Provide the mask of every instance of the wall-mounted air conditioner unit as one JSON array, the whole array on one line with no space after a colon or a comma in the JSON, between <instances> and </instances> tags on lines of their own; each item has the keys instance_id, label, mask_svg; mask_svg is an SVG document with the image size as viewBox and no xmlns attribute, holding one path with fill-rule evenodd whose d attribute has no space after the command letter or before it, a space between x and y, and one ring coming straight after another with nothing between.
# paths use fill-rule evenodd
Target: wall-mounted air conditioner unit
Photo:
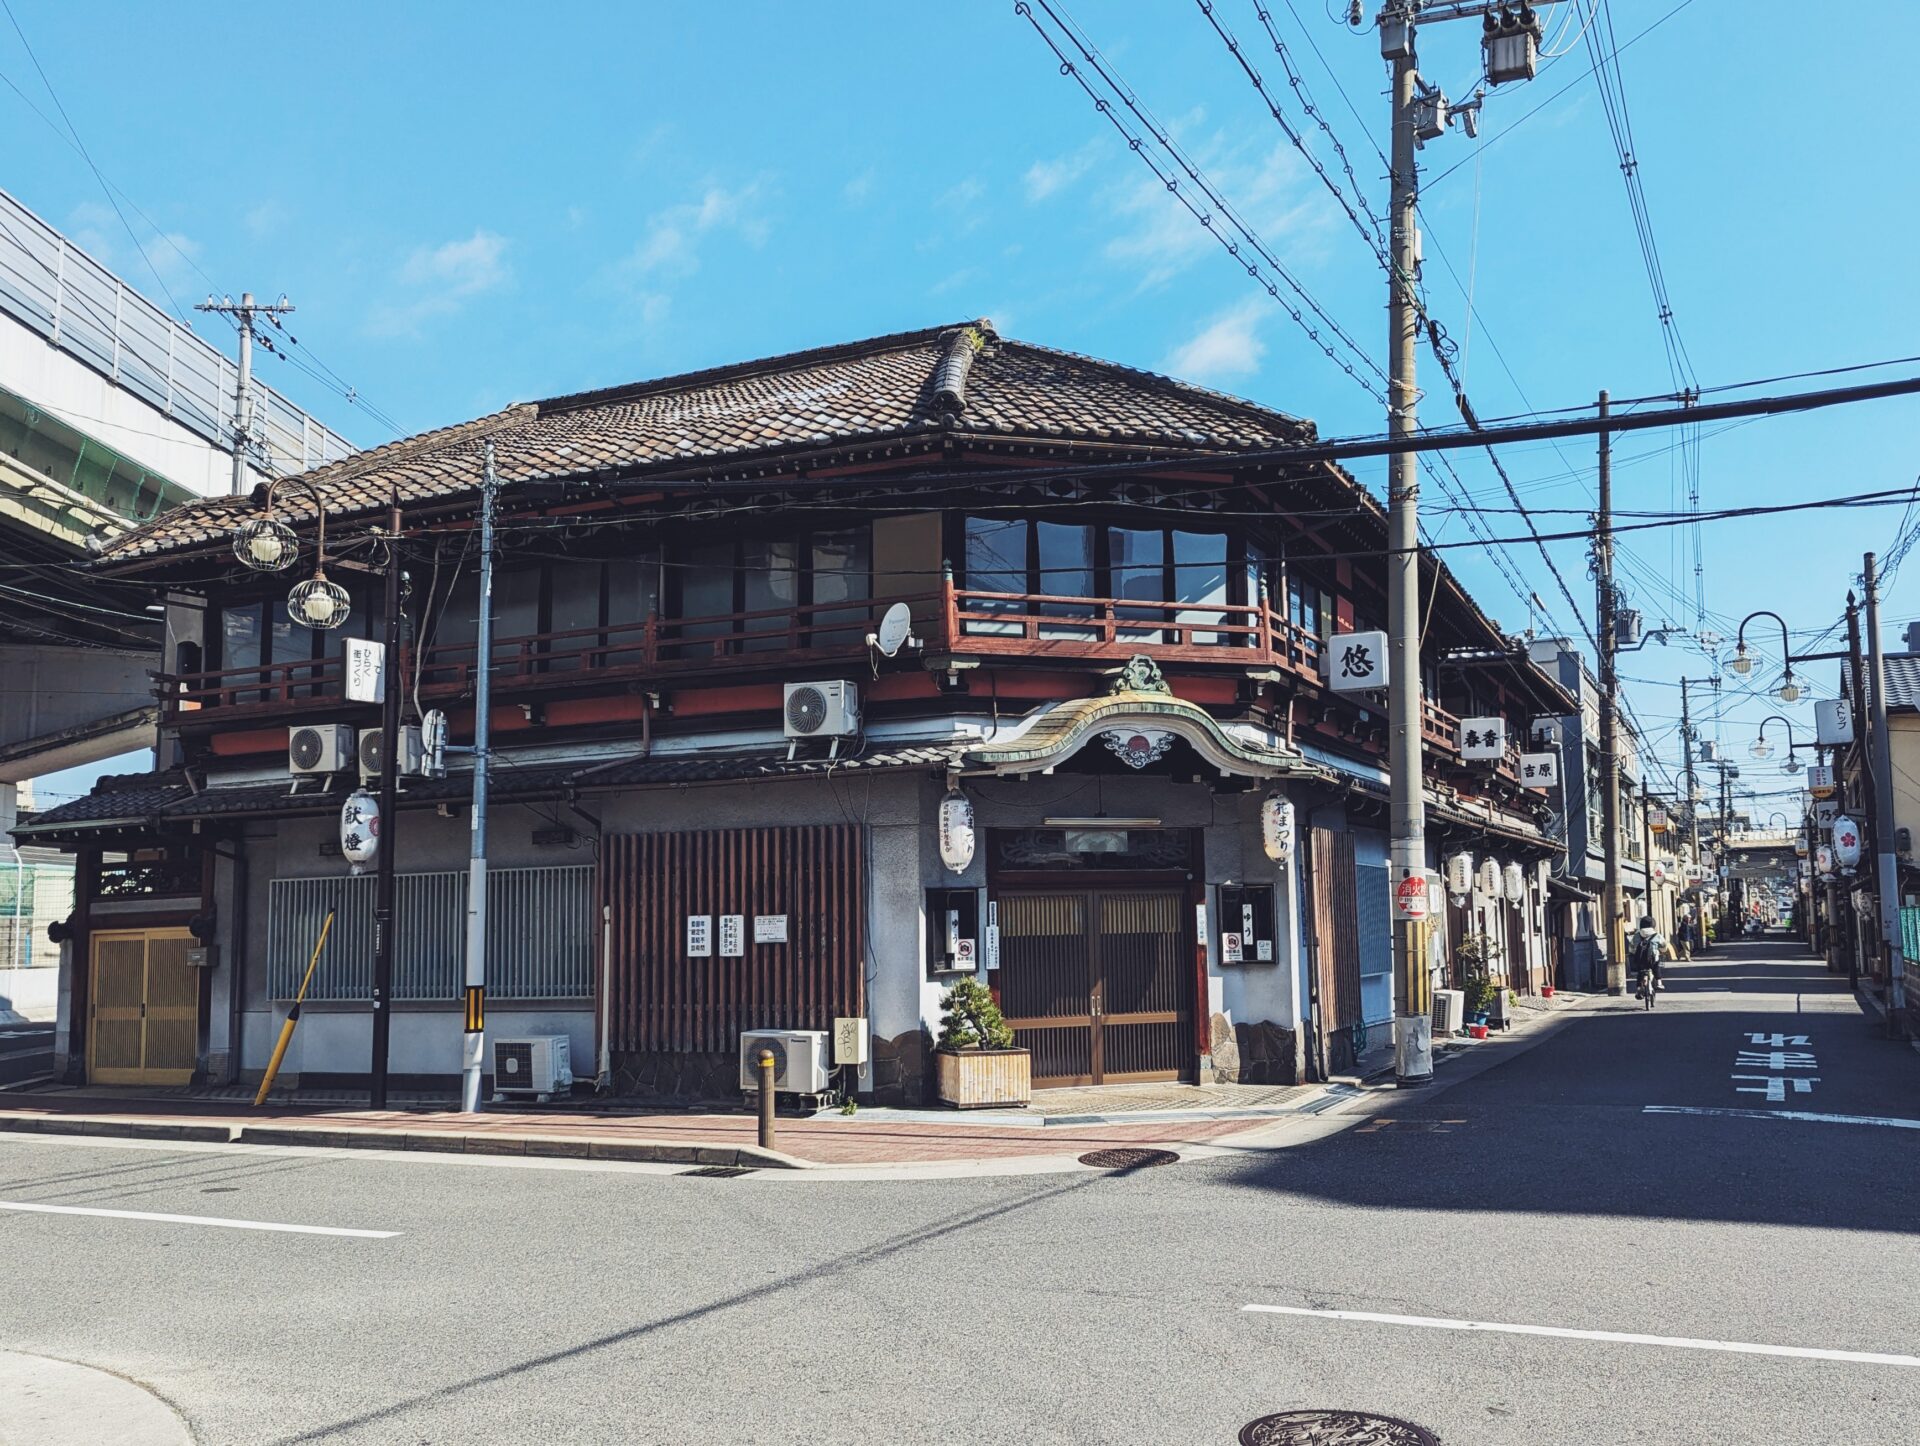
<instances>
[{"instance_id":1,"label":"wall-mounted air conditioner unit","mask_svg":"<svg viewBox=\"0 0 1920 1446\"><path fill-rule=\"evenodd\" d=\"M762 1050L771 1050L774 1056L774 1082L776 1092L808 1094L825 1093L829 1083L829 1037L825 1031L792 1031L765 1030L745 1032L740 1037L740 1084L743 1091L758 1094L760 1073L759 1056Z\"/></svg>"},{"instance_id":2,"label":"wall-mounted air conditioner unit","mask_svg":"<svg viewBox=\"0 0 1920 1446\"><path fill-rule=\"evenodd\" d=\"M855 684L846 680L786 684L784 692L784 735L791 740L818 738L836 739L857 736L860 730L859 694Z\"/></svg>"},{"instance_id":3,"label":"wall-mounted air conditioner unit","mask_svg":"<svg viewBox=\"0 0 1920 1446\"><path fill-rule=\"evenodd\" d=\"M425 770L425 752L421 728L415 725L404 725L398 731L397 764L396 773L398 777L420 776ZM377 782L381 771L384 740L384 728L361 729L358 734L357 757L360 778L363 783Z\"/></svg>"},{"instance_id":4,"label":"wall-mounted air conditioner unit","mask_svg":"<svg viewBox=\"0 0 1920 1446\"><path fill-rule=\"evenodd\" d=\"M345 724L304 725L293 729L289 738L288 761L289 772L295 775L319 775L336 773L350 766L354 760L355 738L353 730Z\"/></svg>"},{"instance_id":5,"label":"wall-mounted air conditioner unit","mask_svg":"<svg viewBox=\"0 0 1920 1446\"><path fill-rule=\"evenodd\" d=\"M510 1095L532 1095L542 1102L571 1089L573 1082L570 1060L570 1039L564 1035L494 1039L492 1043L494 1086L494 1100L499 1101Z\"/></svg>"},{"instance_id":6,"label":"wall-mounted air conditioner unit","mask_svg":"<svg viewBox=\"0 0 1920 1446\"><path fill-rule=\"evenodd\" d=\"M1459 990L1440 989L1433 992L1434 1004L1432 1020L1432 1032L1435 1037L1458 1034L1464 1028L1464 992Z\"/></svg>"}]
</instances>

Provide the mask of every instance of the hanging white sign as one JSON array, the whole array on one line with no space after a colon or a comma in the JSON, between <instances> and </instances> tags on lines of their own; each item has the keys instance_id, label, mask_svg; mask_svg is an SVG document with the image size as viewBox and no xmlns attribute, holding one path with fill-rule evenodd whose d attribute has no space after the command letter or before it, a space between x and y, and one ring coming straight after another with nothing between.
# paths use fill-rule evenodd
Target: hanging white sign
<instances>
[{"instance_id":1,"label":"hanging white sign","mask_svg":"<svg viewBox=\"0 0 1920 1446\"><path fill-rule=\"evenodd\" d=\"M1815 700L1816 742L1821 745L1833 746L1849 744L1854 741L1853 714L1850 700L1845 699Z\"/></svg>"},{"instance_id":2,"label":"hanging white sign","mask_svg":"<svg viewBox=\"0 0 1920 1446\"><path fill-rule=\"evenodd\" d=\"M1523 784L1529 788L1552 789L1559 787L1559 756L1557 752L1522 753L1520 764L1520 773Z\"/></svg>"},{"instance_id":3,"label":"hanging white sign","mask_svg":"<svg viewBox=\"0 0 1920 1446\"><path fill-rule=\"evenodd\" d=\"M1506 721L1500 717L1476 717L1460 719L1458 737L1459 749L1464 760L1499 762L1506 752Z\"/></svg>"},{"instance_id":4,"label":"hanging white sign","mask_svg":"<svg viewBox=\"0 0 1920 1446\"><path fill-rule=\"evenodd\" d=\"M385 645L381 642L349 638L344 640L344 654L345 696L348 701L384 704L385 684Z\"/></svg>"},{"instance_id":5,"label":"hanging white sign","mask_svg":"<svg viewBox=\"0 0 1920 1446\"><path fill-rule=\"evenodd\" d=\"M1829 799L1836 790L1835 771L1831 765L1814 765L1807 768L1807 790L1815 800Z\"/></svg>"},{"instance_id":6,"label":"hanging white sign","mask_svg":"<svg viewBox=\"0 0 1920 1446\"><path fill-rule=\"evenodd\" d=\"M1829 798L1814 802L1812 809L1812 815L1817 828L1822 829L1830 829L1840 812L1840 804L1838 798Z\"/></svg>"},{"instance_id":7,"label":"hanging white sign","mask_svg":"<svg viewBox=\"0 0 1920 1446\"><path fill-rule=\"evenodd\" d=\"M1326 647L1327 686L1334 692L1368 692L1388 688L1387 634L1378 631L1333 635Z\"/></svg>"}]
</instances>

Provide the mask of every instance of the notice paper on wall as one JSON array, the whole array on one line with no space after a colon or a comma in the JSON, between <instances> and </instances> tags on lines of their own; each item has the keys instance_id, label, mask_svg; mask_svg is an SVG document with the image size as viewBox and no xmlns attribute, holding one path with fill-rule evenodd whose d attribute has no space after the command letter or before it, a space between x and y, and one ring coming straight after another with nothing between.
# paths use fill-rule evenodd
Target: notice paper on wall
<instances>
[{"instance_id":1,"label":"notice paper on wall","mask_svg":"<svg viewBox=\"0 0 1920 1446\"><path fill-rule=\"evenodd\" d=\"M788 915L754 915L753 937L756 944L778 943L783 944L788 943Z\"/></svg>"},{"instance_id":2,"label":"notice paper on wall","mask_svg":"<svg viewBox=\"0 0 1920 1446\"><path fill-rule=\"evenodd\" d=\"M686 921L686 951L689 957L704 958L712 955L712 916L688 915Z\"/></svg>"},{"instance_id":3,"label":"notice paper on wall","mask_svg":"<svg viewBox=\"0 0 1920 1446\"><path fill-rule=\"evenodd\" d=\"M719 942L720 957L729 958L744 957L745 948L745 917L741 915L720 915Z\"/></svg>"}]
</instances>

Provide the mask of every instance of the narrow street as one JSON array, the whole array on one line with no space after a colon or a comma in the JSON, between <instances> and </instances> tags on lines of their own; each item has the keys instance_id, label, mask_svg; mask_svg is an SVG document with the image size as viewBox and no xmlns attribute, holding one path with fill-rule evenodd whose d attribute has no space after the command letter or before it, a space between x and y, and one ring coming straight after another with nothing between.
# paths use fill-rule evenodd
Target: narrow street
<instances>
[{"instance_id":1,"label":"narrow street","mask_svg":"<svg viewBox=\"0 0 1920 1446\"><path fill-rule=\"evenodd\" d=\"M0 1137L0 1202L310 1226L339 1235L7 1209L0 1335L12 1348L97 1365L141 1381L176 1405L202 1443L973 1439L1230 1442L1254 1416L1308 1406L1371 1409L1421 1424L1447 1443L1893 1442L1920 1435L1920 1133L1887 1121L1920 1123L1920 1056L1880 1039L1844 987L1793 943L1724 946L1710 961L1680 967L1651 1015L1626 998L1570 1012L1498 1067L1290 1126L1292 1147L1138 1171L848 1183L820 1170L705 1178L576 1162L447 1163L389 1155ZM1438 1328L1464 1321L1695 1341L1703 1345ZM1751 1346L1887 1356L1887 1361L1752 1352Z\"/></svg>"}]
</instances>

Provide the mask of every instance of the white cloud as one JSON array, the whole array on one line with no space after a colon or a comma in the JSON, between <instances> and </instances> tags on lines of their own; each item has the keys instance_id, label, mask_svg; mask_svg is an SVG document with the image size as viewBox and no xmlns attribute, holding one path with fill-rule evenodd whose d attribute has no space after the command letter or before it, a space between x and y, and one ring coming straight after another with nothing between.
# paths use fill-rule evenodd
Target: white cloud
<instances>
[{"instance_id":1,"label":"white cloud","mask_svg":"<svg viewBox=\"0 0 1920 1446\"><path fill-rule=\"evenodd\" d=\"M1027 199L1031 202L1043 201L1071 185L1089 170L1097 157L1099 144L1097 140L1066 156L1033 162L1022 178Z\"/></svg>"},{"instance_id":2,"label":"white cloud","mask_svg":"<svg viewBox=\"0 0 1920 1446\"><path fill-rule=\"evenodd\" d=\"M1257 372L1268 347L1260 334L1268 318L1269 302L1263 297L1250 297L1212 318L1198 333L1172 351L1162 368L1175 377L1198 382L1214 382Z\"/></svg>"},{"instance_id":3,"label":"white cloud","mask_svg":"<svg viewBox=\"0 0 1920 1446\"><path fill-rule=\"evenodd\" d=\"M1304 169L1292 150L1282 145L1258 152L1231 146L1217 136L1204 144L1183 143L1199 168L1259 238L1278 254L1296 258L1299 247L1316 237L1328 219L1316 193L1303 185ZM1106 195L1106 206L1124 229L1105 246L1106 257L1135 270L1141 291L1161 285L1219 247L1219 242L1159 180L1143 175ZM1181 195L1190 197L1204 214L1214 214L1214 232L1229 239L1238 239L1225 221L1191 182L1182 177Z\"/></svg>"},{"instance_id":4,"label":"white cloud","mask_svg":"<svg viewBox=\"0 0 1920 1446\"><path fill-rule=\"evenodd\" d=\"M656 273L687 274L699 269L699 242L712 233L734 233L755 247L765 245L771 228L759 209L765 198L766 185L758 179L734 190L711 184L695 200L679 203L655 213L647 222L645 234L625 262L625 269L639 277Z\"/></svg>"},{"instance_id":5,"label":"white cloud","mask_svg":"<svg viewBox=\"0 0 1920 1446\"><path fill-rule=\"evenodd\" d=\"M857 205L862 204L871 196L877 177L876 169L870 166L850 179L842 186L842 197L850 204Z\"/></svg>"},{"instance_id":6,"label":"white cloud","mask_svg":"<svg viewBox=\"0 0 1920 1446\"><path fill-rule=\"evenodd\" d=\"M978 177L968 176L950 187L937 198L937 204L959 210L969 209L984 196L986 187Z\"/></svg>"},{"instance_id":7,"label":"white cloud","mask_svg":"<svg viewBox=\"0 0 1920 1446\"><path fill-rule=\"evenodd\" d=\"M280 232L291 218L287 208L277 200L269 199L257 204L247 210L243 217L243 224L250 237L257 240L269 239Z\"/></svg>"},{"instance_id":8,"label":"white cloud","mask_svg":"<svg viewBox=\"0 0 1920 1446\"><path fill-rule=\"evenodd\" d=\"M154 294L156 272L161 285L168 288L188 286L196 280L196 266L204 247L181 231L159 231L141 221L130 233L119 214L105 203L84 202L71 209L64 233L78 246L136 288L163 304L165 299Z\"/></svg>"},{"instance_id":9,"label":"white cloud","mask_svg":"<svg viewBox=\"0 0 1920 1446\"><path fill-rule=\"evenodd\" d=\"M456 312L474 297L503 286L512 276L506 257L508 239L480 227L468 238L414 248L402 264L395 279L406 292L396 303L384 307L370 319L368 328L374 335L391 336L415 335L427 320Z\"/></svg>"}]
</instances>

